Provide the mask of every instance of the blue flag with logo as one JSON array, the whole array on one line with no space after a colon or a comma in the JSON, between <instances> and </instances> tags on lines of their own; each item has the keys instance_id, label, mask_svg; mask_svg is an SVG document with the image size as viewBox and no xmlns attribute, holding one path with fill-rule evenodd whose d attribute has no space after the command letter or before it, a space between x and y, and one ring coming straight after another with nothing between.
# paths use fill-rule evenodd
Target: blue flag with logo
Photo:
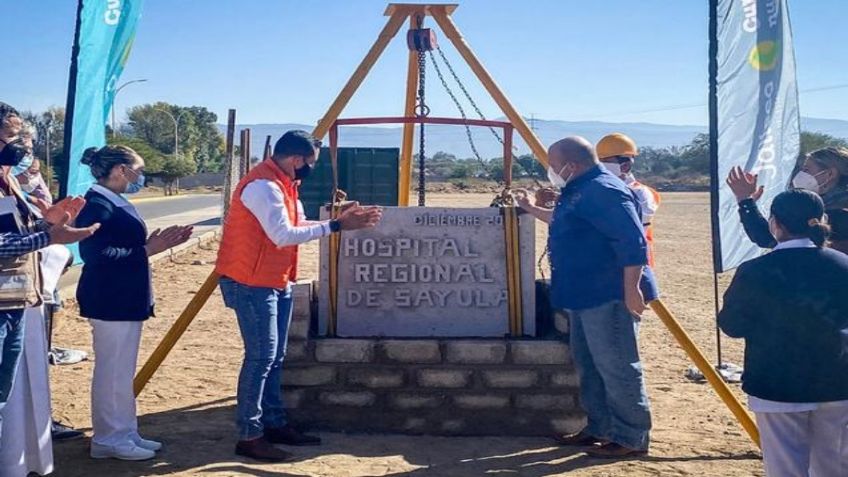
<instances>
[{"instance_id":1,"label":"blue flag with logo","mask_svg":"<svg viewBox=\"0 0 848 477\"><path fill-rule=\"evenodd\" d=\"M84 150L90 147L101 147L106 144L105 132L115 88L131 50L138 20L142 9L143 0L79 0L76 37L72 57L65 130L66 134L65 140L68 168L64 183L63 195L83 195L94 181L89 169L80 163Z\"/></svg>"},{"instance_id":2,"label":"blue flag with logo","mask_svg":"<svg viewBox=\"0 0 848 477\"><path fill-rule=\"evenodd\" d=\"M788 187L800 150L800 124L794 55L787 0L711 0L710 124L712 165L712 208L714 263L716 273L733 269L742 263L761 254L762 250L747 237L740 221L736 199L725 180L732 168L738 166L757 176L765 191L758 204L762 211L767 211L774 197Z\"/></svg>"},{"instance_id":3,"label":"blue flag with logo","mask_svg":"<svg viewBox=\"0 0 848 477\"><path fill-rule=\"evenodd\" d=\"M106 124L112 104L116 85L131 51L137 23L141 13L143 0L79 0L75 40L73 46L66 113L65 135L66 175L62 184L62 196L84 195L94 181L89 169L80 163L84 150L90 147L103 147L106 142Z\"/></svg>"}]
</instances>

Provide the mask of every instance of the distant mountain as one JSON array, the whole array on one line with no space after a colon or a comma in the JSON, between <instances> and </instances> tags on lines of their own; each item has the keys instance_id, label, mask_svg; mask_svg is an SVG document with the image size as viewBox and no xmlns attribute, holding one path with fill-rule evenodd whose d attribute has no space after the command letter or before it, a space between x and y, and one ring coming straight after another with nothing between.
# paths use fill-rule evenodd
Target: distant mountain
<instances>
[{"instance_id":1,"label":"distant mountain","mask_svg":"<svg viewBox=\"0 0 848 477\"><path fill-rule=\"evenodd\" d=\"M572 135L581 135L594 142L609 132L622 132L634 138L640 146L662 147L688 144L696 134L707 132L707 127L695 125L684 126L647 123L617 123L593 121L568 121L535 119L533 123L536 133L545 144L549 144L561 138ZM344 147L399 147L401 142L401 127L362 127L340 127L339 144ZM461 158L472 157L465 129L461 126L427 125L426 130L426 146L428 155L440 151L448 152ZM237 131L244 128L251 128L251 151L253 156L261 156L266 136L271 135L272 143L284 132L291 129L311 130L312 126L301 124L283 123L279 124L245 124L237 126ZM848 121L842 120L803 117L802 128L808 131L823 132L834 136L848 138ZM484 159L502 156L502 147L489 130L480 127L471 129L474 142ZM516 132L515 143L522 154L529 150ZM226 125L219 125L220 130L225 133ZM415 150L419 146L416 137ZM236 144L239 137L236 132Z\"/></svg>"}]
</instances>

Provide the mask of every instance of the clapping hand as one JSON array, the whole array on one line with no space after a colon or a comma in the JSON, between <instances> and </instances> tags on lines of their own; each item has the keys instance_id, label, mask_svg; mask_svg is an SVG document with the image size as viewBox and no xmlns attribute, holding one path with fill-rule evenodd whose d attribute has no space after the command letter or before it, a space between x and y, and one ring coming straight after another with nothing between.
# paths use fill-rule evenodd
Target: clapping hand
<instances>
[{"instance_id":1,"label":"clapping hand","mask_svg":"<svg viewBox=\"0 0 848 477\"><path fill-rule=\"evenodd\" d=\"M552 208L560 197L560 193L557 189L549 187L545 187L540 189L535 192L535 202L537 206L547 208Z\"/></svg>"},{"instance_id":2,"label":"clapping hand","mask_svg":"<svg viewBox=\"0 0 848 477\"><path fill-rule=\"evenodd\" d=\"M56 221L51 224L47 231L50 238L50 244L68 244L75 243L90 237L99 229L100 224L96 223L88 227L82 228L75 228L70 226L71 216L71 212L64 212L61 216L56 218Z\"/></svg>"},{"instance_id":3,"label":"clapping hand","mask_svg":"<svg viewBox=\"0 0 848 477\"><path fill-rule=\"evenodd\" d=\"M527 212L532 205L529 196L530 196L529 192L525 189L516 189L513 191L513 195L518 206Z\"/></svg>"},{"instance_id":4,"label":"clapping hand","mask_svg":"<svg viewBox=\"0 0 848 477\"><path fill-rule=\"evenodd\" d=\"M163 230L157 229L150 235L145 246L148 256L155 255L186 242L191 237L193 230L193 226L178 226L174 225Z\"/></svg>"},{"instance_id":5,"label":"clapping hand","mask_svg":"<svg viewBox=\"0 0 848 477\"><path fill-rule=\"evenodd\" d=\"M739 203L740 202L749 198L756 201L763 195L764 187L757 184L758 179L758 175L747 172L737 165L736 167L732 168L726 180L727 184L730 188Z\"/></svg>"},{"instance_id":6,"label":"clapping hand","mask_svg":"<svg viewBox=\"0 0 848 477\"><path fill-rule=\"evenodd\" d=\"M363 207L357 204L349 207L340 214L337 220L342 230L354 230L373 227L377 225L382 218L382 208L375 206Z\"/></svg>"},{"instance_id":7,"label":"clapping hand","mask_svg":"<svg viewBox=\"0 0 848 477\"><path fill-rule=\"evenodd\" d=\"M73 223L86 203L85 199L79 196L73 197L68 197L51 206L48 202L42 199L32 196L32 200L40 210L45 221L49 224L57 224L63 221L66 214L69 216L68 223Z\"/></svg>"}]
</instances>

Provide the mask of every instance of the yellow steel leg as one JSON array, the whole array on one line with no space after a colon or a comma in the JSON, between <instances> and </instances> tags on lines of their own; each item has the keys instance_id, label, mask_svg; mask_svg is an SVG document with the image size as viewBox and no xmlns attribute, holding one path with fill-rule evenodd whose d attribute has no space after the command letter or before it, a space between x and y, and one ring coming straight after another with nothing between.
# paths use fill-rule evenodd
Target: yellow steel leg
<instances>
[{"instance_id":1,"label":"yellow steel leg","mask_svg":"<svg viewBox=\"0 0 848 477\"><path fill-rule=\"evenodd\" d=\"M758 428L748 412L744 408L718 373L711 365L671 313L659 299L650 303L651 307L660 318L690 358L704 375L712 387L756 445L760 447L760 438Z\"/></svg>"},{"instance_id":2,"label":"yellow steel leg","mask_svg":"<svg viewBox=\"0 0 848 477\"><path fill-rule=\"evenodd\" d=\"M217 285L220 277L214 271L206 280L175 322L134 379L133 385L135 395L138 396L190 324L205 304Z\"/></svg>"},{"instance_id":3,"label":"yellow steel leg","mask_svg":"<svg viewBox=\"0 0 848 477\"><path fill-rule=\"evenodd\" d=\"M399 173L398 190L398 202L399 206L405 207L409 205L409 198L415 125L410 123L403 126L403 135ZM409 51L406 92L404 116L411 117L415 115L415 111L416 97L418 85L418 56L416 51ZM415 16L410 16L410 26L416 28Z\"/></svg>"}]
</instances>

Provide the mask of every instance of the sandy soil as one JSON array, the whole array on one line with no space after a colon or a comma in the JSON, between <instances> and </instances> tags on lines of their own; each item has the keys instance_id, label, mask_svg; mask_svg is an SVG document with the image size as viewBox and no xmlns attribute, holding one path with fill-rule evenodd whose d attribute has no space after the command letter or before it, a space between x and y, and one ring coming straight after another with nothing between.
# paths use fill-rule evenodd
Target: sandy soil
<instances>
[{"instance_id":1,"label":"sandy soil","mask_svg":"<svg viewBox=\"0 0 848 477\"><path fill-rule=\"evenodd\" d=\"M709 386L689 382L682 376L689 362L660 321L650 313L645 316L641 344L655 420L651 456L637 460L607 462L590 459L582 453L554 446L549 440L534 438L453 438L370 435L321 434L326 444L318 448L294 449L298 461L284 465L262 465L233 456L233 422L235 385L241 353L241 344L233 314L224 308L216 292L138 400L141 433L165 441L166 447L155 460L141 463L90 460L87 456L88 439L56 445L57 476L237 475L242 476L470 476L487 475L664 476L687 475L710 476L760 476L764 474L756 449ZM706 194L667 193L656 222L658 272L666 303L711 360L715 355L712 279L710 264L708 199ZM140 359L142 363L210 271L215 250L199 250L180 258L178 263L161 263L155 270L159 316L146 324ZM90 426L89 397L92 362L53 369L54 416L83 429ZM90 327L71 310L54 337L60 345L91 351ZM490 194L433 195L431 205L488 206ZM317 274L317 246L304 246L304 277ZM741 362L741 343L725 338L725 361ZM546 231L539 226L540 252Z\"/></svg>"}]
</instances>

